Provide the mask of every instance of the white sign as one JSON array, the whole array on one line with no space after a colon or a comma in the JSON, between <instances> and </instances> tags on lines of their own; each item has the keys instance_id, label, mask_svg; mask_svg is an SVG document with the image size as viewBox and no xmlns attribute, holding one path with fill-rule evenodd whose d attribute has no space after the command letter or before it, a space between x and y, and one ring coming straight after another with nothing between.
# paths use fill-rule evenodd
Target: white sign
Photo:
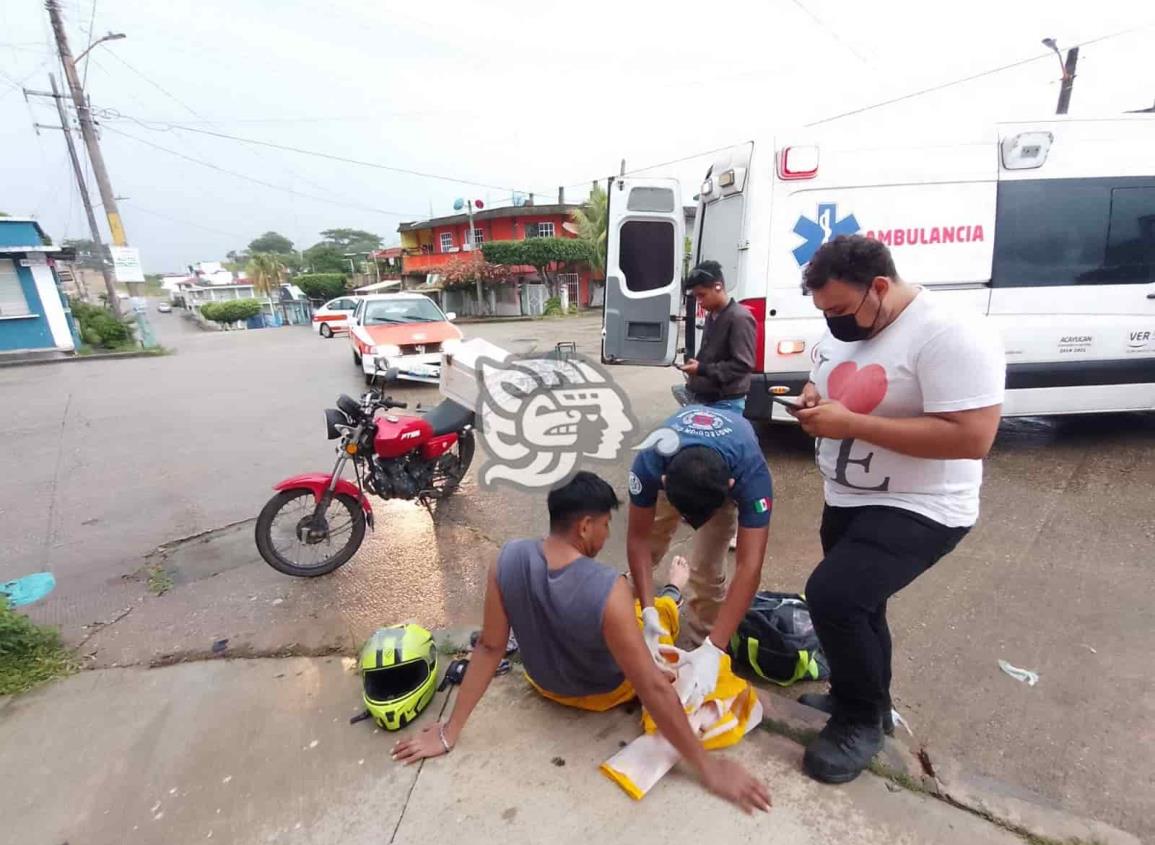
<instances>
[{"instance_id":1,"label":"white sign","mask_svg":"<svg viewBox=\"0 0 1155 845\"><path fill-rule=\"evenodd\" d=\"M121 283L145 281L142 268L139 249L128 247L111 246L110 248L114 264L116 280Z\"/></svg>"}]
</instances>

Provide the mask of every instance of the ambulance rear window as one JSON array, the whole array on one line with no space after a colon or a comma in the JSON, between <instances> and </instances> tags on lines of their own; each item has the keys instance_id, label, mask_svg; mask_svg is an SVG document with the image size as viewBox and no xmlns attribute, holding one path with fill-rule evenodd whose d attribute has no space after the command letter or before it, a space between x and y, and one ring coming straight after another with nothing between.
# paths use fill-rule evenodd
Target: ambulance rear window
<instances>
[{"instance_id":1,"label":"ambulance rear window","mask_svg":"<svg viewBox=\"0 0 1155 845\"><path fill-rule=\"evenodd\" d=\"M619 234L619 265L625 277L625 285L632 292L643 292L664 288L674 280L675 266L675 227L672 221L657 221L632 220L622 224Z\"/></svg>"}]
</instances>

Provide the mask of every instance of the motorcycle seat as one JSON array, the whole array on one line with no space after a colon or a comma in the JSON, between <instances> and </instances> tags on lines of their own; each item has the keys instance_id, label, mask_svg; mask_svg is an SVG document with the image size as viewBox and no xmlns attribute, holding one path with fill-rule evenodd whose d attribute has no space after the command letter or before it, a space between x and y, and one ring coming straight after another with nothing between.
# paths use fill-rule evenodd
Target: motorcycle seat
<instances>
[{"instance_id":1,"label":"motorcycle seat","mask_svg":"<svg viewBox=\"0 0 1155 845\"><path fill-rule=\"evenodd\" d=\"M449 399L446 399L424 415L424 419L431 427L435 436L446 434L459 431L464 427L472 424L474 415L471 410Z\"/></svg>"}]
</instances>

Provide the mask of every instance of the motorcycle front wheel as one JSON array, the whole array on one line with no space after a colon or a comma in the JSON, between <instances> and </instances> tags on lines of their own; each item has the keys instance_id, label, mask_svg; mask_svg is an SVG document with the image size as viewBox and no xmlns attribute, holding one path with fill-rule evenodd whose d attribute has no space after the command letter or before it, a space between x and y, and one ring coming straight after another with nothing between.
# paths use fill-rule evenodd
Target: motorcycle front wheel
<instances>
[{"instance_id":1,"label":"motorcycle front wheel","mask_svg":"<svg viewBox=\"0 0 1155 845\"><path fill-rule=\"evenodd\" d=\"M260 556L277 571L296 577L315 577L330 573L348 561L360 547L366 531L366 516L360 504L355 498L345 494L334 494L327 509L322 515L323 524L313 523L316 500L311 490L299 488L279 492L264 506L256 522L255 539Z\"/></svg>"}]
</instances>

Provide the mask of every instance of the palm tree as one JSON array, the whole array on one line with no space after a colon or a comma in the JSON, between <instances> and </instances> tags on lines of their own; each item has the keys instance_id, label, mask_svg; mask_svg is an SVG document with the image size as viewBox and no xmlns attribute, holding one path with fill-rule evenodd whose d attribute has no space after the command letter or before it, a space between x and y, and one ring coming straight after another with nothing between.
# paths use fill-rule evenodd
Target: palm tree
<instances>
[{"instance_id":1,"label":"palm tree","mask_svg":"<svg viewBox=\"0 0 1155 845\"><path fill-rule=\"evenodd\" d=\"M586 204L582 208L574 210L571 214L573 226L580 239L588 242L592 248L593 257L589 264L596 274L604 275L605 266L608 213L607 195L600 185L594 184Z\"/></svg>"},{"instance_id":2,"label":"palm tree","mask_svg":"<svg viewBox=\"0 0 1155 845\"><path fill-rule=\"evenodd\" d=\"M276 308L274 297L279 301L281 280L285 271L284 265L277 255L270 253L259 253L251 256L246 268L246 273L256 293L265 295L270 304L272 314L275 316Z\"/></svg>"}]
</instances>

